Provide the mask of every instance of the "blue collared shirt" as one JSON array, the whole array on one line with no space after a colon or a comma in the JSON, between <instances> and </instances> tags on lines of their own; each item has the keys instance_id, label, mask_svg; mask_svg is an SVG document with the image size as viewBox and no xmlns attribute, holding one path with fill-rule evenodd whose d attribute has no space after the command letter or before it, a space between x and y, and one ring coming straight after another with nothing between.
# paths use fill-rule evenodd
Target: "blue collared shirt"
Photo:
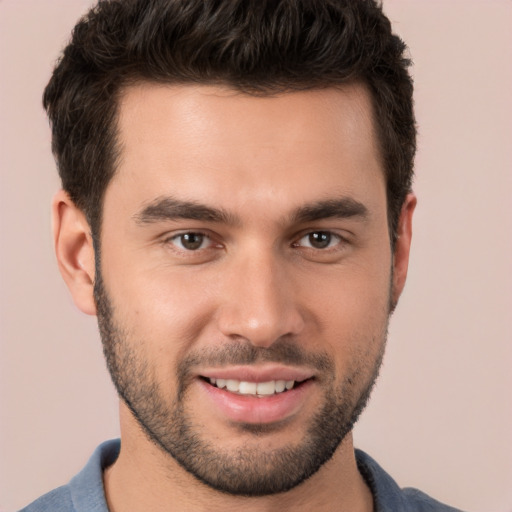
<instances>
[{"instance_id":1,"label":"blue collared shirt","mask_svg":"<svg viewBox=\"0 0 512 512\"><path fill-rule=\"evenodd\" d=\"M95 451L86 465L68 484L58 488L44 495L19 512L109 512L107 507L103 484L102 474L104 469L113 463L117 459L120 449L120 440L110 440L100 445ZM400 489L394 480L368 455L360 450L356 450L356 458L359 470L373 493L374 501L374 512L461 512L456 509L445 505L431 498L419 490L411 488Z\"/></svg>"}]
</instances>

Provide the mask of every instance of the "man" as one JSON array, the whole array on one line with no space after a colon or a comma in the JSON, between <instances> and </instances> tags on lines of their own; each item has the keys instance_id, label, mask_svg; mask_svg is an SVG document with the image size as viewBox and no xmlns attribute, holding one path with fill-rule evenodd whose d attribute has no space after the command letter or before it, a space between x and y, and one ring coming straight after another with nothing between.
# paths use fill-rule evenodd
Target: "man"
<instances>
[{"instance_id":1,"label":"man","mask_svg":"<svg viewBox=\"0 0 512 512\"><path fill-rule=\"evenodd\" d=\"M80 310L97 316L108 367L120 398L121 441L101 445L82 472L69 483L26 507L26 511L53 510L302 510L393 511L454 510L413 489L401 490L370 456L354 450L351 431L369 396L382 362L389 319L405 283L416 199L411 190L415 135L411 85L404 45L393 33L379 6L371 1L235 1L105 0L79 22L45 92L44 103L53 127L53 146L63 186L53 202L55 248L60 270Z\"/></svg>"}]
</instances>

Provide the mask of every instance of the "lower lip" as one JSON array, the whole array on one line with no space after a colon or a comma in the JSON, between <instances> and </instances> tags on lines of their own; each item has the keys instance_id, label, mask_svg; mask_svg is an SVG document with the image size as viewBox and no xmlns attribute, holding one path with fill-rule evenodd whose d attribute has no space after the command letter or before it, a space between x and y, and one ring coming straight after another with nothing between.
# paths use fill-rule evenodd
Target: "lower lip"
<instances>
[{"instance_id":1,"label":"lower lip","mask_svg":"<svg viewBox=\"0 0 512 512\"><path fill-rule=\"evenodd\" d=\"M311 390L313 384L312 380L305 381L297 387L282 393L261 397L246 395L242 395L230 392L225 389L220 389L202 380L199 380L201 387L222 415L233 422L255 424L268 424L284 420L297 413L304 404L307 395Z\"/></svg>"}]
</instances>

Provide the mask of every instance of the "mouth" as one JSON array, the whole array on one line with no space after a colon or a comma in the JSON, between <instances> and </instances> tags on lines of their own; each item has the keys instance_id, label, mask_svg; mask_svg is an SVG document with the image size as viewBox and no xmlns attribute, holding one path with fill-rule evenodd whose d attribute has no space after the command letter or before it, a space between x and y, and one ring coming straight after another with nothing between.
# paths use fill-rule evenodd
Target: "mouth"
<instances>
[{"instance_id":1,"label":"mouth","mask_svg":"<svg viewBox=\"0 0 512 512\"><path fill-rule=\"evenodd\" d=\"M300 386L309 379L305 379L301 381L295 380L271 380L263 382L257 382L241 380L210 377L200 377L212 386L222 390L226 390L232 393L244 396L252 396L260 398L268 397L285 393Z\"/></svg>"},{"instance_id":2,"label":"mouth","mask_svg":"<svg viewBox=\"0 0 512 512\"><path fill-rule=\"evenodd\" d=\"M289 418L306 409L311 405L310 401L315 395L317 387L315 383L316 375L309 370L285 367L278 365L270 365L266 367L252 367L246 366L203 370L196 381L201 384L198 389L202 389L204 399L203 406L210 411L210 422L214 416L232 424L266 424L277 423Z\"/></svg>"}]
</instances>

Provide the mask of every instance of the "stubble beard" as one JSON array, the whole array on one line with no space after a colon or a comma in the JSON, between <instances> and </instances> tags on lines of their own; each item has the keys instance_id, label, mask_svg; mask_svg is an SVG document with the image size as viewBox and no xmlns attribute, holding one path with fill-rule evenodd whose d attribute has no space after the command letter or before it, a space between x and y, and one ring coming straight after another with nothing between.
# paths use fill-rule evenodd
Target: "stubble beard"
<instances>
[{"instance_id":1,"label":"stubble beard","mask_svg":"<svg viewBox=\"0 0 512 512\"><path fill-rule=\"evenodd\" d=\"M207 354L197 353L177 362L175 370L178 381L178 390L171 404L164 397L148 361L135 347L144 345L130 342L130 335L116 322L111 301L103 284L101 274L97 268L94 291L99 328L108 369L119 396L129 408L149 440L174 459L183 468L209 487L224 493L253 497L281 493L296 487L315 473L329 460L355 423L368 401L382 362L387 332L387 323L383 326L381 340L372 340L369 344L380 343L377 355L363 354L357 367L336 386L334 364L327 354L308 354L289 340L276 341L269 349L260 349L248 343L237 343ZM195 424L186 409L188 389L191 381L189 369L196 364L207 361L213 363L251 364L257 361L270 361L294 364L306 363L321 370L325 392L323 404L307 426L302 441L298 444L268 451L263 451L257 439L271 434L276 426L240 425L240 431L246 436L250 433L254 438L252 445L247 443L234 450L223 450L204 438L203 433L209 426Z\"/></svg>"}]
</instances>

